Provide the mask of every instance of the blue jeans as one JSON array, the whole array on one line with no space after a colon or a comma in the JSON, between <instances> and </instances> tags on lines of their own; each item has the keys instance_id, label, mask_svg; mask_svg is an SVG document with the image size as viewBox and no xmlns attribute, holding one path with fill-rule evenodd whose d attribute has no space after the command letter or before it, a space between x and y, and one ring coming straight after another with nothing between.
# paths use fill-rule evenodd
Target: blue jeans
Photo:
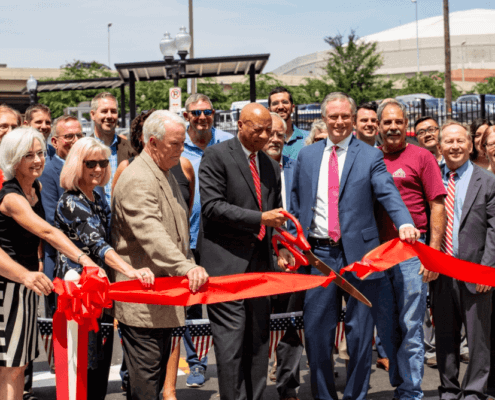
<instances>
[{"instance_id":1,"label":"blue jeans","mask_svg":"<svg viewBox=\"0 0 495 400\"><path fill-rule=\"evenodd\" d=\"M423 321L426 309L427 284L422 282L423 275L418 275L421 263L417 257L398 264L385 272L386 278L385 286L380 290L380 297L378 313L377 328L390 363L389 376L391 384L395 388L394 397L400 399L420 399L424 396L421 387L424 370L424 342ZM424 242L424 234L419 241Z\"/></svg>"},{"instance_id":2,"label":"blue jeans","mask_svg":"<svg viewBox=\"0 0 495 400\"><path fill-rule=\"evenodd\" d=\"M184 345L186 350L187 358L186 360L190 368L201 366L206 372L208 361L207 356L206 356L199 360L188 328L186 330L183 337ZM198 319L202 319L202 304L196 304L198 305L188 306L186 313L186 319L189 320Z\"/></svg>"}]
</instances>

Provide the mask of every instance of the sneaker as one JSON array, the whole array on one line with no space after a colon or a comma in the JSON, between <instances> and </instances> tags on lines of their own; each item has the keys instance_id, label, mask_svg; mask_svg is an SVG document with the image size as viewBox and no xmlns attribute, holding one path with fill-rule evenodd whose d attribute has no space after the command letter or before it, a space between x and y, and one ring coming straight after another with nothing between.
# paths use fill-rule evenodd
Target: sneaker
<instances>
[{"instance_id":1,"label":"sneaker","mask_svg":"<svg viewBox=\"0 0 495 400\"><path fill-rule=\"evenodd\" d=\"M432 358L428 358L426 362L427 366L431 367L432 368L436 368L437 366L437 361L436 357L430 357Z\"/></svg>"},{"instance_id":2,"label":"sneaker","mask_svg":"<svg viewBox=\"0 0 495 400\"><path fill-rule=\"evenodd\" d=\"M187 388L188 387L198 388L203 386L205 382L205 370L201 367L192 367L191 370L190 374L187 379L186 384Z\"/></svg>"}]
</instances>

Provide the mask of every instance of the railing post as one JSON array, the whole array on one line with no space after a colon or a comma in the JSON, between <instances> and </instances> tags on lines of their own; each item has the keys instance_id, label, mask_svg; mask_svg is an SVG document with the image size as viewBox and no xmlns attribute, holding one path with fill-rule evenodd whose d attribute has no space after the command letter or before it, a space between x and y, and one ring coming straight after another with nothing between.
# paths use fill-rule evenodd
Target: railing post
<instances>
[{"instance_id":1,"label":"railing post","mask_svg":"<svg viewBox=\"0 0 495 400\"><path fill-rule=\"evenodd\" d=\"M481 115L481 119L486 119L486 115L485 100L485 96L486 95L482 94L480 96L480 101Z\"/></svg>"}]
</instances>

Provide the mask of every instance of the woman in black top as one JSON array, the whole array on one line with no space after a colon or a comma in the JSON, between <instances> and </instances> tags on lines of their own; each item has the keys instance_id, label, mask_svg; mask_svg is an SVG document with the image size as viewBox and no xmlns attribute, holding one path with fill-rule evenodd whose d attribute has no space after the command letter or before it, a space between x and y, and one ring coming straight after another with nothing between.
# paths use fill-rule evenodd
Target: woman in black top
<instances>
[{"instance_id":1,"label":"woman in black top","mask_svg":"<svg viewBox=\"0 0 495 400\"><path fill-rule=\"evenodd\" d=\"M37 180L41 175L45 162L45 144L43 136L34 128L17 128L4 136L0 146L0 166L6 179L0 192L0 247L15 261L31 272L42 272L41 239L45 240L75 262L90 266L98 266L82 252L61 232L46 222L40 196L41 186ZM21 400L23 396L24 371L28 363L38 356L38 332L36 316L37 312L38 298L35 293L24 285L13 281L4 276L0 280L0 298L3 303L1 319L3 323L0 327L0 337L4 338L0 352L0 399L5 400ZM46 292L50 287L44 279L39 279L33 284L39 291ZM100 270L101 276L105 276L104 270Z\"/></svg>"}]
</instances>

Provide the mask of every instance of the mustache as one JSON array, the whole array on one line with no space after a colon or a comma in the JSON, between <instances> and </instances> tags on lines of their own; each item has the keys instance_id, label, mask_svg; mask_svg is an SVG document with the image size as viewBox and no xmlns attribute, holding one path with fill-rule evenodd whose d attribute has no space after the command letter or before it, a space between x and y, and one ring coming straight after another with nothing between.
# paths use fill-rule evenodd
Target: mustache
<instances>
[{"instance_id":1,"label":"mustache","mask_svg":"<svg viewBox=\"0 0 495 400\"><path fill-rule=\"evenodd\" d=\"M396 130L389 130L386 135L388 136L397 135L401 135L401 131L398 129L394 129Z\"/></svg>"}]
</instances>

